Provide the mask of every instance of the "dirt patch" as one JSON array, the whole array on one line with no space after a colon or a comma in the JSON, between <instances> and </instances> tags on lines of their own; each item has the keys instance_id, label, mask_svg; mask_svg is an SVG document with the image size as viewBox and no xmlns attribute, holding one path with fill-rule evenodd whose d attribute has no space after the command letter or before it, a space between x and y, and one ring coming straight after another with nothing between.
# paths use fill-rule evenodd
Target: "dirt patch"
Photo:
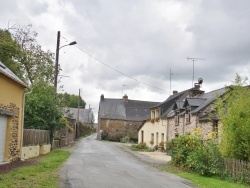
<instances>
[{"instance_id":1,"label":"dirt patch","mask_svg":"<svg viewBox=\"0 0 250 188\"><path fill-rule=\"evenodd\" d=\"M36 157L35 159L31 159L23 161L18 161L10 163L8 163L0 164L0 174L4 174L8 173L13 170L17 169L21 167L26 166L34 165L38 163L38 159Z\"/></svg>"},{"instance_id":2,"label":"dirt patch","mask_svg":"<svg viewBox=\"0 0 250 188\"><path fill-rule=\"evenodd\" d=\"M166 154L167 153L157 151L155 152L142 152L132 151L130 145L128 144L119 143L115 143L116 145L124 151L129 153L140 161L141 161L148 164L149 165L154 167L161 168L162 166L166 166L167 164L171 159L171 157Z\"/></svg>"}]
</instances>

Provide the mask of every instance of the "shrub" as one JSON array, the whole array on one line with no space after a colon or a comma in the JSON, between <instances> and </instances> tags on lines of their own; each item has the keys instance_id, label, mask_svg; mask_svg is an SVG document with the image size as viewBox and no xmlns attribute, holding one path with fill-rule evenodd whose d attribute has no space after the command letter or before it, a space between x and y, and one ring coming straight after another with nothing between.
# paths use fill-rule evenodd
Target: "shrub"
<instances>
[{"instance_id":1,"label":"shrub","mask_svg":"<svg viewBox=\"0 0 250 188\"><path fill-rule=\"evenodd\" d=\"M217 175L221 173L222 165L222 158L221 154L219 150L219 147L217 142L212 140L208 140L210 141L203 142L203 144L199 147L192 151L188 157L187 158L185 166L190 169L197 172L201 175L208 176L212 176Z\"/></svg>"},{"instance_id":2,"label":"shrub","mask_svg":"<svg viewBox=\"0 0 250 188\"><path fill-rule=\"evenodd\" d=\"M172 156L172 163L178 166L184 167L186 163L187 158L190 154L193 151L202 146L202 140L195 136L189 135L186 135L173 139L167 143L167 153Z\"/></svg>"},{"instance_id":3,"label":"shrub","mask_svg":"<svg viewBox=\"0 0 250 188\"><path fill-rule=\"evenodd\" d=\"M146 146L146 143L142 142L136 145L132 145L131 148L132 151L145 151L152 152L153 150L153 149Z\"/></svg>"}]
</instances>

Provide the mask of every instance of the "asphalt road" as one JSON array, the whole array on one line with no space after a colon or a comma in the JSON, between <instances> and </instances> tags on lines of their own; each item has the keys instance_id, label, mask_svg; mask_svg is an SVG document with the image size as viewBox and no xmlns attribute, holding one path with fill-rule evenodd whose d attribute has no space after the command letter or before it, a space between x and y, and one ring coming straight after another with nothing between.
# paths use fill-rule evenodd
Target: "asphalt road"
<instances>
[{"instance_id":1,"label":"asphalt road","mask_svg":"<svg viewBox=\"0 0 250 188\"><path fill-rule=\"evenodd\" d=\"M169 173L161 171L144 163L137 159L129 153L124 151L115 143L95 140L96 136L94 134L79 141L73 150L72 154L63 166L61 173L62 182L61 183L62 187L71 188L142 188L191 188L186 182L188 181Z\"/></svg>"}]
</instances>

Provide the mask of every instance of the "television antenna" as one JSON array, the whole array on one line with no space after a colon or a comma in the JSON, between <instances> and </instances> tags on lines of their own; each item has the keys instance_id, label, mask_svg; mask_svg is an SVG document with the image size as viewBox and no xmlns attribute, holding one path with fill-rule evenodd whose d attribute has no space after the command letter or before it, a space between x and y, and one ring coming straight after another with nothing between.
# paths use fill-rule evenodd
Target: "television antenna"
<instances>
[{"instance_id":1,"label":"television antenna","mask_svg":"<svg viewBox=\"0 0 250 188\"><path fill-rule=\"evenodd\" d=\"M125 86L129 86L124 84L122 85L122 97L123 95L123 90L125 89L123 89Z\"/></svg>"},{"instance_id":2,"label":"television antenna","mask_svg":"<svg viewBox=\"0 0 250 188\"><path fill-rule=\"evenodd\" d=\"M192 86L193 88L194 76L194 61L205 60L207 59L203 58L195 58L187 57L187 60L192 60L193 62L193 71L192 82Z\"/></svg>"},{"instance_id":3,"label":"television antenna","mask_svg":"<svg viewBox=\"0 0 250 188\"><path fill-rule=\"evenodd\" d=\"M172 77L173 75L177 75L179 74L175 74L171 71L171 67L170 70L170 96L171 94L171 85Z\"/></svg>"}]
</instances>

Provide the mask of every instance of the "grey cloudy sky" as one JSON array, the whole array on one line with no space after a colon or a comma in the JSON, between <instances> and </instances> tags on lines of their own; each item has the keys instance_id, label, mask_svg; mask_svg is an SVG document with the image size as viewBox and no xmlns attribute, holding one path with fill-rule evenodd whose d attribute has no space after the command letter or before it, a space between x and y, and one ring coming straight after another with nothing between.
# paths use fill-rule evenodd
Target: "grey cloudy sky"
<instances>
[{"instance_id":1,"label":"grey cloudy sky","mask_svg":"<svg viewBox=\"0 0 250 188\"><path fill-rule=\"evenodd\" d=\"M170 68L173 72L172 81L172 90L180 91L192 87L192 61L188 61L187 57L205 58L206 60L195 61L195 81L200 77L204 78L203 90L210 91L231 84L237 73L244 77L249 76L250 60L250 0L244 0L191 0L187 1L181 0L39 0L35 1L29 0L20 0L6 1L0 0L1 4L0 11L0 27L3 29L8 27L8 20L10 26L15 24L22 25L32 24L34 30L38 32L38 41L44 48L55 52L57 31L61 31L61 46L76 39L78 45L60 49L60 64L63 69L60 74L69 76L60 79L60 85L64 85L64 91L69 93L78 94L78 89L82 88L81 94L85 101L92 106L97 114L100 94L108 98L122 98L122 92L128 94L130 99L153 101L163 101L169 96L170 84ZM140 83L114 71L96 60L95 58L131 77L164 90L159 90ZM83 52L91 54L94 58Z\"/></svg>"}]
</instances>

